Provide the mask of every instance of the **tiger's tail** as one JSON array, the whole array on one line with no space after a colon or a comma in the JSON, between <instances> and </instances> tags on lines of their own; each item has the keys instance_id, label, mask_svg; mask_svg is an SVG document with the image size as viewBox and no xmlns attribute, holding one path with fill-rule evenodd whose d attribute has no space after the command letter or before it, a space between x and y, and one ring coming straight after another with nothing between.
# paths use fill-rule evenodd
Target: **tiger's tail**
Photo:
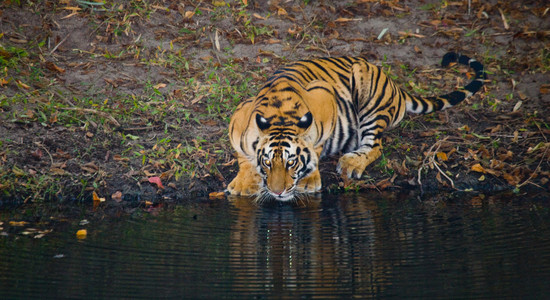
<instances>
[{"instance_id":1,"label":"tiger's tail","mask_svg":"<svg viewBox=\"0 0 550 300\"><path fill-rule=\"evenodd\" d=\"M416 96L407 97L407 111L414 113L430 113L434 111L442 110L453 106L461 102L474 94L481 89L487 77L486 73L482 64L474 59L471 59L470 57L453 52L448 52L443 57L441 64L443 67L447 67L451 64L456 62L471 67L475 72L475 78L467 85L463 87L463 89L439 96L427 97L414 97Z\"/></svg>"}]
</instances>

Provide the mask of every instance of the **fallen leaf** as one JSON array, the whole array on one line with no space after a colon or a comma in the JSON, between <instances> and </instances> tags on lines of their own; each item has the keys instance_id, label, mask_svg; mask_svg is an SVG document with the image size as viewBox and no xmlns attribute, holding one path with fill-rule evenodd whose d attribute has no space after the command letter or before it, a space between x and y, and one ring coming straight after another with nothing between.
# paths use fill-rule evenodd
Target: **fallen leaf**
<instances>
[{"instance_id":1,"label":"fallen leaf","mask_svg":"<svg viewBox=\"0 0 550 300\"><path fill-rule=\"evenodd\" d=\"M472 171L483 173L486 173L486 170L481 166L482 165L478 163L478 164L473 165L471 168Z\"/></svg>"},{"instance_id":2,"label":"fallen leaf","mask_svg":"<svg viewBox=\"0 0 550 300\"><path fill-rule=\"evenodd\" d=\"M277 13L279 16L286 15L287 15L287 11L283 8L282 7L278 7L278 9Z\"/></svg>"},{"instance_id":3,"label":"fallen leaf","mask_svg":"<svg viewBox=\"0 0 550 300\"><path fill-rule=\"evenodd\" d=\"M333 21L336 22L340 22L342 23L356 21L361 21L361 18L356 18L356 19L340 17Z\"/></svg>"},{"instance_id":4,"label":"fallen leaf","mask_svg":"<svg viewBox=\"0 0 550 300\"><path fill-rule=\"evenodd\" d=\"M24 221L9 221L9 225L11 226L20 227L25 226L30 223Z\"/></svg>"},{"instance_id":5,"label":"fallen leaf","mask_svg":"<svg viewBox=\"0 0 550 300\"><path fill-rule=\"evenodd\" d=\"M448 160L447 154L444 152L439 152L436 154L439 160L442 161L443 161L443 162Z\"/></svg>"},{"instance_id":6,"label":"fallen leaf","mask_svg":"<svg viewBox=\"0 0 550 300\"><path fill-rule=\"evenodd\" d=\"M98 197L97 193L94 190L92 194L93 196L93 208L96 209L99 205L101 202L105 202L105 198L101 197Z\"/></svg>"},{"instance_id":7,"label":"fallen leaf","mask_svg":"<svg viewBox=\"0 0 550 300\"><path fill-rule=\"evenodd\" d=\"M49 171L54 175L65 175L66 173L66 171L60 168L51 167Z\"/></svg>"},{"instance_id":8,"label":"fallen leaf","mask_svg":"<svg viewBox=\"0 0 550 300\"><path fill-rule=\"evenodd\" d=\"M164 83L161 83L154 85L153 88L159 90L157 89L165 88L167 85Z\"/></svg>"},{"instance_id":9,"label":"fallen leaf","mask_svg":"<svg viewBox=\"0 0 550 300\"><path fill-rule=\"evenodd\" d=\"M30 89L30 86L20 81L21 80L16 80L17 85L22 88L25 89Z\"/></svg>"},{"instance_id":10,"label":"fallen leaf","mask_svg":"<svg viewBox=\"0 0 550 300\"><path fill-rule=\"evenodd\" d=\"M514 136L512 140L513 143L517 143L519 139L519 133L516 129L513 134Z\"/></svg>"},{"instance_id":11,"label":"fallen leaf","mask_svg":"<svg viewBox=\"0 0 550 300\"><path fill-rule=\"evenodd\" d=\"M184 14L184 18L187 19L191 19L195 14L195 12L193 11L186 11Z\"/></svg>"},{"instance_id":12,"label":"fallen leaf","mask_svg":"<svg viewBox=\"0 0 550 300\"><path fill-rule=\"evenodd\" d=\"M121 162L127 162L131 159L124 157L120 156L122 155L116 154L114 155L113 156L113 160Z\"/></svg>"},{"instance_id":13,"label":"fallen leaf","mask_svg":"<svg viewBox=\"0 0 550 300\"><path fill-rule=\"evenodd\" d=\"M213 200L224 199L225 197L225 193L223 192L213 192L209 193L209 199Z\"/></svg>"},{"instance_id":14,"label":"fallen leaf","mask_svg":"<svg viewBox=\"0 0 550 300\"><path fill-rule=\"evenodd\" d=\"M227 4L223 1L214 0L213 2L212 0L212 4L216 7L221 7L226 5Z\"/></svg>"},{"instance_id":15,"label":"fallen leaf","mask_svg":"<svg viewBox=\"0 0 550 300\"><path fill-rule=\"evenodd\" d=\"M35 151L31 152L31 154L35 159L40 160L42 158L43 154L44 153L40 150L42 149L37 148Z\"/></svg>"},{"instance_id":16,"label":"fallen leaf","mask_svg":"<svg viewBox=\"0 0 550 300\"><path fill-rule=\"evenodd\" d=\"M518 111L521 106L523 102L521 100L517 102L514 107L512 111L514 112Z\"/></svg>"},{"instance_id":17,"label":"fallen leaf","mask_svg":"<svg viewBox=\"0 0 550 300\"><path fill-rule=\"evenodd\" d=\"M258 19L263 20L267 20L265 19L267 18L263 17L257 13L254 13L252 16Z\"/></svg>"},{"instance_id":18,"label":"fallen leaf","mask_svg":"<svg viewBox=\"0 0 550 300\"><path fill-rule=\"evenodd\" d=\"M60 73L64 73L65 71L66 70L62 68L53 63L48 61L47 63L46 61L46 68L51 71L53 72Z\"/></svg>"},{"instance_id":19,"label":"fallen leaf","mask_svg":"<svg viewBox=\"0 0 550 300\"><path fill-rule=\"evenodd\" d=\"M158 188L163 189L164 189L164 187L162 183L160 178L156 176L154 177L149 177L148 180L150 183L156 184Z\"/></svg>"},{"instance_id":20,"label":"fallen leaf","mask_svg":"<svg viewBox=\"0 0 550 300\"><path fill-rule=\"evenodd\" d=\"M79 167L84 171L85 171L89 173L96 173L99 169L99 167L93 162L89 162Z\"/></svg>"},{"instance_id":21,"label":"fallen leaf","mask_svg":"<svg viewBox=\"0 0 550 300\"><path fill-rule=\"evenodd\" d=\"M87 230L85 229L81 229L77 231L76 234L77 239L85 239L87 236Z\"/></svg>"},{"instance_id":22,"label":"fallen leaf","mask_svg":"<svg viewBox=\"0 0 550 300\"><path fill-rule=\"evenodd\" d=\"M111 198L115 201L119 203L122 201L122 193L119 191L115 192L115 193L111 195Z\"/></svg>"},{"instance_id":23,"label":"fallen leaf","mask_svg":"<svg viewBox=\"0 0 550 300\"><path fill-rule=\"evenodd\" d=\"M505 16L504 15L504 14L501 8L498 8L498 9L500 13L504 28L507 30L509 30L509 28L510 28Z\"/></svg>"}]
</instances>

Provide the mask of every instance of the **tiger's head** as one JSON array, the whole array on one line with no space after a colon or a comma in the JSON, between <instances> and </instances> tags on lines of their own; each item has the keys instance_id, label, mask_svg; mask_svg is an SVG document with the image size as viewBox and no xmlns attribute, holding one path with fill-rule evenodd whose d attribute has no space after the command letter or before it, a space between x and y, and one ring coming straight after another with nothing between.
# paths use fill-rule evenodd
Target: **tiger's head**
<instances>
[{"instance_id":1,"label":"tiger's head","mask_svg":"<svg viewBox=\"0 0 550 300\"><path fill-rule=\"evenodd\" d=\"M330 137L337 121L337 106L332 85L323 81L313 81L304 86L297 82L284 78L275 79L268 82L255 97L242 102L237 108L231 119L229 128L231 144L239 156L239 172L230 184L231 194L256 194L259 200L273 198L284 201L294 199L298 194L318 191L322 185L317 166L324 144ZM254 172L250 174L250 168L255 168Z\"/></svg>"},{"instance_id":2,"label":"tiger's head","mask_svg":"<svg viewBox=\"0 0 550 300\"><path fill-rule=\"evenodd\" d=\"M304 192L298 190L297 185L300 180L308 176L317 169L319 159L315 144L318 140L318 127L322 125L314 117L315 110L311 108L303 88L287 84L279 84L266 92L262 97L263 101L260 102L255 111L255 122L260 133L255 151L257 160L256 167L263 180L263 185L261 195L284 201L293 199L297 193Z\"/></svg>"},{"instance_id":3,"label":"tiger's head","mask_svg":"<svg viewBox=\"0 0 550 300\"><path fill-rule=\"evenodd\" d=\"M297 185L300 180L308 176L318 168L318 158L312 146L307 143L299 137L293 136L288 136L276 135L271 137L267 136L260 141L257 153L257 171L261 175L263 182L263 190L261 196L269 196L277 200L284 201L292 200L298 193L302 192L297 189Z\"/></svg>"}]
</instances>

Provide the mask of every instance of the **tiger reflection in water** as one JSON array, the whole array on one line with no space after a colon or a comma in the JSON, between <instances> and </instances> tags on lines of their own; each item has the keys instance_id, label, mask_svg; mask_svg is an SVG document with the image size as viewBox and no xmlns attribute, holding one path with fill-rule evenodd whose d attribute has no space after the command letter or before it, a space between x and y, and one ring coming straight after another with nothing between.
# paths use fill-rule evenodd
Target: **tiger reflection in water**
<instances>
[{"instance_id":1,"label":"tiger reflection in water","mask_svg":"<svg viewBox=\"0 0 550 300\"><path fill-rule=\"evenodd\" d=\"M233 271L236 276L234 286L242 291L264 289L267 295L287 296L306 295L374 295L382 291L387 284L388 267L377 264L380 260L376 234L380 229L375 221L379 211L375 201L364 199L324 201L312 196L307 203L300 206L276 203L272 207L253 203L249 198L234 197L230 202L237 214L237 221L232 225L230 259Z\"/></svg>"}]
</instances>

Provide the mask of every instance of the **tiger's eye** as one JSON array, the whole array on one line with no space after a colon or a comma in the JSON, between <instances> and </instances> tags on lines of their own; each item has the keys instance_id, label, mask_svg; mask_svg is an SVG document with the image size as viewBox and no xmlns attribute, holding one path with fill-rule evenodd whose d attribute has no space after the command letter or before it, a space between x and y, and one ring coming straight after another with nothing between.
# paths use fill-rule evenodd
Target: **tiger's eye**
<instances>
[{"instance_id":1,"label":"tiger's eye","mask_svg":"<svg viewBox=\"0 0 550 300\"><path fill-rule=\"evenodd\" d=\"M264 164L268 167L272 166L271 165L271 161L269 159L265 159L264 162Z\"/></svg>"},{"instance_id":2,"label":"tiger's eye","mask_svg":"<svg viewBox=\"0 0 550 300\"><path fill-rule=\"evenodd\" d=\"M288 160L287 163L288 168L289 167L293 167L296 161L294 160Z\"/></svg>"}]
</instances>

